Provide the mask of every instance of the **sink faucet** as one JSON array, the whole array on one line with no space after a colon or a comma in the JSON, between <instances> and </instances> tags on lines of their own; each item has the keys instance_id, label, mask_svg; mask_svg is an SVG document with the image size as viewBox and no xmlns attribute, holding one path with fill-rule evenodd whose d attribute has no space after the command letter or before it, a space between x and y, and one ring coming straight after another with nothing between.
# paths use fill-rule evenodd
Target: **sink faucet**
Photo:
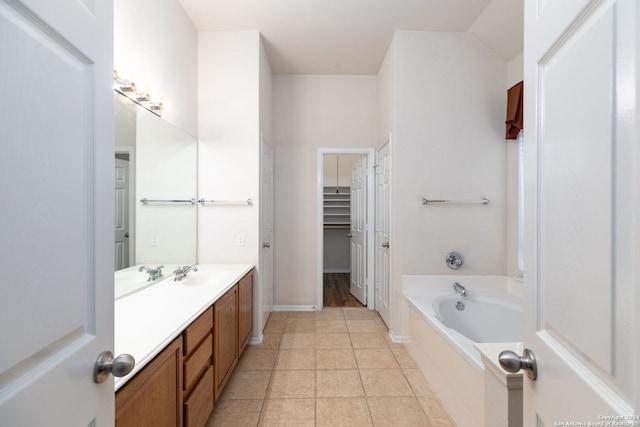
<instances>
[{"instance_id":1,"label":"sink faucet","mask_svg":"<svg viewBox=\"0 0 640 427\"><path fill-rule=\"evenodd\" d=\"M138 270L140 272L147 272L149 275L147 281L154 281L159 278L163 276L162 271L161 269L165 267L163 266L159 266L155 268L150 268L147 266L142 265Z\"/></svg>"},{"instance_id":2,"label":"sink faucet","mask_svg":"<svg viewBox=\"0 0 640 427\"><path fill-rule=\"evenodd\" d=\"M467 296L467 292L465 287L459 283L454 281L453 288L455 292L460 294L462 297L466 297Z\"/></svg>"},{"instance_id":3,"label":"sink faucet","mask_svg":"<svg viewBox=\"0 0 640 427\"><path fill-rule=\"evenodd\" d=\"M175 273L174 281L181 281L185 278L186 278L188 273L191 271L197 271L196 265L192 265L190 266L177 267L179 268L173 272Z\"/></svg>"}]
</instances>

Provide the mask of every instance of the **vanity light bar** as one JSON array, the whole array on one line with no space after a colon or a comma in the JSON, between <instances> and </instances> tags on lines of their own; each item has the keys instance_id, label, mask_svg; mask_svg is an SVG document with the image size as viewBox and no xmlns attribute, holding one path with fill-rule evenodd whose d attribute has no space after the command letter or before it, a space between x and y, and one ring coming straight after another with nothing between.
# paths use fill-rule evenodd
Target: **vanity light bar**
<instances>
[{"instance_id":1,"label":"vanity light bar","mask_svg":"<svg viewBox=\"0 0 640 427\"><path fill-rule=\"evenodd\" d=\"M127 79L121 78L116 70L114 70L114 90L127 97L148 110L159 116L160 116L163 109L163 105L162 102L156 101L151 101L151 95L146 92L138 91L135 84Z\"/></svg>"}]
</instances>

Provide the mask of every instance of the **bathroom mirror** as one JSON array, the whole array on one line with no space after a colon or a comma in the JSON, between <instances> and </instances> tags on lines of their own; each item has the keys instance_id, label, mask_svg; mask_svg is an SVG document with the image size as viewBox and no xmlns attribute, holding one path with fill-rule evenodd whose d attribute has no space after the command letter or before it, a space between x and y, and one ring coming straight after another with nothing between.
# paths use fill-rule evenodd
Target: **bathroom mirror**
<instances>
[{"instance_id":1,"label":"bathroom mirror","mask_svg":"<svg viewBox=\"0 0 640 427\"><path fill-rule=\"evenodd\" d=\"M142 264L153 268L165 264L164 275L170 274L177 265L193 264L196 260L196 218L197 152L196 139L122 94L114 92L115 118L115 271L115 297L119 298L149 285L147 273L137 271Z\"/></svg>"}]
</instances>

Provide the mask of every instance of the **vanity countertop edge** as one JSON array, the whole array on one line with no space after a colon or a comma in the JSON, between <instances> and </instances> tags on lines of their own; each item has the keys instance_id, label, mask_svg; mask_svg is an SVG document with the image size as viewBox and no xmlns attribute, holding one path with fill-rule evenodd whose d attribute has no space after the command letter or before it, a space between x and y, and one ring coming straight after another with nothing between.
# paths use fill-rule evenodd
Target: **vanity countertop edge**
<instances>
[{"instance_id":1,"label":"vanity countertop edge","mask_svg":"<svg viewBox=\"0 0 640 427\"><path fill-rule=\"evenodd\" d=\"M199 271L191 274L182 282L174 282L172 276L160 281L154 285L120 299L114 301L114 346L116 355L124 353L132 354L136 362L134 368L127 376L115 378L114 387L116 391L143 368L201 314L212 305L246 274L255 267L251 264L203 264L197 266ZM198 275L198 286L190 286L189 279ZM203 285L202 280L208 273L212 279Z\"/></svg>"}]
</instances>

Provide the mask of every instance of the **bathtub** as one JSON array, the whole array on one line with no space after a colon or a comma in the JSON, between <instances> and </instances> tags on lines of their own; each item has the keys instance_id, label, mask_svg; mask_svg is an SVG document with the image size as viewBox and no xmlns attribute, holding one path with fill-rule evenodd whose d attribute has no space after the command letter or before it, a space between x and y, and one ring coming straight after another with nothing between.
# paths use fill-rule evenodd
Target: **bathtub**
<instances>
[{"instance_id":1,"label":"bathtub","mask_svg":"<svg viewBox=\"0 0 640 427\"><path fill-rule=\"evenodd\" d=\"M474 346L479 343L504 342L510 346L522 340L522 284L505 276L403 276L402 289L406 311L405 322L407 339L407 348L447 410L458 425L479 425L478 420L484 420L484 371L480 353ZM452 286L455 281L466 287L467 297L455 293Z\"/></svg>"}]
</instances>

